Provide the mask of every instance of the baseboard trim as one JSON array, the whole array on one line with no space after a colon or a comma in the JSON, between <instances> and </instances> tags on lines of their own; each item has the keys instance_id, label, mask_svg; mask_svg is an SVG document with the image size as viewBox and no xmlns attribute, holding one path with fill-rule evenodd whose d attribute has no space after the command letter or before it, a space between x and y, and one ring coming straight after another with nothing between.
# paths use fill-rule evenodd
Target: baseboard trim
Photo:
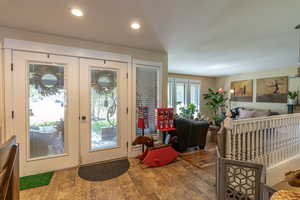
<instances>
[{"instance_id":1,"label":"baseboard trim","mask_svg":"<svg viewBox=\"0 0 300 200\"><path fill-rule=\"evenodd\" d=\"M279 163L276 165L272 167L267 169L267 184L271 186L272 186L284 180L285 179L285 175L287 172L296 170L300 168L300 155L296 155L284 161Z\"/></svg>"}]
</instances>

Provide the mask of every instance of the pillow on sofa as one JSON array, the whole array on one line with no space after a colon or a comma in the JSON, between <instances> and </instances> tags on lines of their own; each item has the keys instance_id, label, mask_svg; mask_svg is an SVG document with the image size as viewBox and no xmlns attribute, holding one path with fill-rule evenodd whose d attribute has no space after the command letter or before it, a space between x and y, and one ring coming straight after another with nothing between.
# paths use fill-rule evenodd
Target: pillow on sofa
<instances>
[{"instance_id":1,"label":"pillow on sofa","mask_svg":"<svg viewBox=\"0 0 300 200\"><path fill-rule=\"evenodd\" d=\"M255 110L254 116L252 117L266 117L271 115L271 111L269 110Z\"/></svg>"},{"instance_id":2,"label":"pillow on sofa","mask_svg":"<svg viewBox=\"0 0 300 200\"><path fill-rule=\"evenodd\" d=\"M254 116L255 112L256 111L250 110L240 109L239 112L239 119L243 119L252 118Z\"/></svg>"},{"instance_id":3,"label":"pillow on sofa","mask_svg":"<svg viewBox=\"0 0 300 200\"><path fill-rule=\"evenodd\" d=\"M236 108L231 109L232 118L236 119L237 117L238 119L239 114L239 110L243 108L240 107L236 107Z\"/></svg>"}]
</instances>

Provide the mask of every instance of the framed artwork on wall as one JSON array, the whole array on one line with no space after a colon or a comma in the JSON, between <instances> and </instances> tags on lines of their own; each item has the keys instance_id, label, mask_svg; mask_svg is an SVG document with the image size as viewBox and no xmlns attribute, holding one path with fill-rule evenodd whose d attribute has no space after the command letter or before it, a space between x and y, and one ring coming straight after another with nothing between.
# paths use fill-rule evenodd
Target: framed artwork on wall
<instances>
[{"instance_id":1,"label":"framed artwork on wall","mask_svg":"<svg viewBox=\"0 0 300 200\"><path fill-rule=\"evenodd\" d=\"M257 81L256 102L281 103L285 103L287 102L288 84L288 78L287 76L283 76L281 77L276 77L257 79Z\"/></svg>"},{"instance_id":2,"label":"framed artwork on wall","mask_svg":"<svg viewBox=\"0 0 300 200\"><path fill-rule=\"evenodd\" d=\"M244 80L240 81L235 81L231 82L231 90L233 90L233 92L231 95L231 101L248 102L252 102L253 100L253 80Z\"/></svg>"}]
</instances>

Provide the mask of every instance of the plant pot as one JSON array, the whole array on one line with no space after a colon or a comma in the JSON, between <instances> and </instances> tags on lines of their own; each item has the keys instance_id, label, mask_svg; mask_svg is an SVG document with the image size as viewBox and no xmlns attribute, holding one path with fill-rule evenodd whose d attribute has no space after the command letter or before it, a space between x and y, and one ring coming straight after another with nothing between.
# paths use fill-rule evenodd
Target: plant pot
<instances>
[{"instance_id":1,"label":"plant pot","mask_svg":"<svg viewBox=\"0 0 300 200\"><path fill-rule=\"evenodd\" d=\"M296 99L292 99L288 98L288 100L287 104L290 105L295 105L296 103Z\"/></svg>"},{"instance_id":2,"label":"plant pot","mask_svg":"<svg viewBox=\"0 0 300 200\"><path fill-rule=\"evenodd\" d=\"M210 141L213 143L218 144L218 133L220 129L220 128L219 126L211 125L208 130L210 131Z\"/></svg>"}]
</instances>

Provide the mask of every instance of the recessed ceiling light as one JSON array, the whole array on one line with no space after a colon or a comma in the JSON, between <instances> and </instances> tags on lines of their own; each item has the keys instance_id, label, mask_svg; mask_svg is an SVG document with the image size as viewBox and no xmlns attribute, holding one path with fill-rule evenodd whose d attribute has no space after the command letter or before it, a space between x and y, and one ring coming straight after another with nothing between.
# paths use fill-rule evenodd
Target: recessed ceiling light
<instances>
[{"instance_id":1,"label":"recessed ceiling light","mask_svg":"<svg viewBox=\"0 0 300 200\"><path fill-rule=\"evenodd\" d=\"M142 26L138 23L135 22L131 24L131 28L135 30L141 29L139 28Z\"/></svg>"},{"instance_id":2,"label":"recessed ceiling light","mask_svg":"<svg viewBox=\"0 0 300 200\"><path fill-rule=\"evenodd\" d=\"M72 9L71 8L71 13L74 15L79 17L83 16L83 12L79 9L76 8Z\"/></svg>"}]
</instances>

